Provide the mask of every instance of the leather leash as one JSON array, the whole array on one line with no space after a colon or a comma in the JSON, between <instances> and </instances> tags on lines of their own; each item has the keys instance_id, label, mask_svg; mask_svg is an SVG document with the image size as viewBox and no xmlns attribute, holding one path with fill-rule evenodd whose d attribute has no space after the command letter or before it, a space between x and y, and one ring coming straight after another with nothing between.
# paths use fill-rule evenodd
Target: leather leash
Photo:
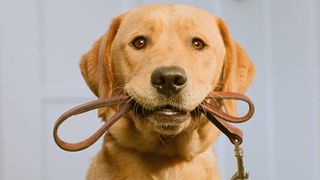
<instances>
[{"instance_id":1,"label":"leather leash","mask_svg":"<svg viewBox=\"0 0 320 180\"><path fill-rule=\"evenodd\" d=\"M238 100L243 101L247 103L249 107L247 113L241 117L235 117L228 114L222 111L218 108L206 102L203 103L202 107L203 107L202 111L207 118L221 131L228 137L232 144L236 144L235 143L237 140L240 145L242 142L243 138L243 134L241 130L230 124L228 123L241 123L247 121L253 116L254 112L254 105L248 97L244 95L238 93L228 92L219 92L211 91L206 98L207 99L223 99Z\"/></svg>"},{"instance_id":2,"label":"leather leash","mask_svg":"<svg viewBox=\"0 0 320 180\"><path fill-rule=\"evenodd\" d=\"M130 97L126 95L121 95L101 100L97 100L89 102L73 108L67 111L58 118L55 124L53 131L53 136L56 143L61 149L68 151L79 151L87 148L93 144L104 134L105 134L114 123L121 118L121 116L133 109L133 103L131 103ZM232 116L218 108L205 101L199 106L200 111L206 116L209 121L213 123L216 127L228 137L231 143L235 145L235 155L237 159L238 170L232 178L233 180L240 179L248 179L248 173L244 171L242 156L243 158L243 151L240 145L243 140L243 134L241 130L230 124L231 123L241 123L246 121L250 119L254 112L254 105L248 97L244 95L239 93L227 92L215 91L211 91L205 99L212 100L222 100L226 99L233 100L238 100L246 102L248 105L248 111L244 116L240 117ZM61 124L66 121L69 117L81 114L92 110L112 105L117 105L121 106L119 111L114 114L110 119L106 120L102 127L99 129L92 135L86 139L77 143L72 143L66 142L61 139L58 134L58 130Z\"/></svg>"},{"instance_id":3,"label":"leather leash","mask_svg":"<svg viewBox=\"0 0 320 180\"><path fill-rule=\"evenodd\" d=\"M123 95L121 96L117 96L106 99L92 101L73 108L69 110L60 116L57 120L54 127L53 132L53 136L56 143L59 147L67 151L79 151L85 149L94 143L124 114L130 111L133 107L129 97L130 96ZM81 114L92 110L113 105L125 105L108 120L106 120L103 126L87 139L77 143L69 143L62 140L58 135L58 130L61 124L69 118L69 117ZM228 137L232 144L235 144L235 141L237 141L241 144L243 137L242 131L227 122L236 123L241 123L246 121L250 119L254 112L254 106L250 99L244 95L237 93L227 92L223 92L211 91L205 99L225 99L240 100L246 102L249 106L248 112L244 116L240 117L235 117L228 114L222 111L218 108L206 102L203 102L200 109L203 114Z\"/></svg>"},{"instance_id":4,"label":"leather leash","mask_svg":"<svg viewBox=\"0 0 320 180\"><path fill-rule=\"evenodd\" d=\"M235 147L234 151L237 162L237 170L235 174L231 178L231 180L245 180L249 179L249 173L245 171L244 166L243 160L244 152L241 146L243 139L243 134L241 130L235 127L227 122L236 123L241 123L246 121L250 119L254 112L254 105L249 98L245 96L238 93L226 92L221 92L213 91L205 98L210 99L227 99L240 100L245 102L248 104L249 108L247 112L244 116L240 117L233 117L208 103L205 102L203 106L202 111L209 120L228 137L231 142Z\"/></svg>"},{"instance_id":5,"label":"leather leash","mask_svg":"<svg viewBox=\"0 0 320 180\"><path fill-rule=\"evenodd\" d=\"M58 118L55 124L53 131L53 136L56 143L61 149L68 151L80 151L87 148L96 142L117 120L121 118L122 115L128 112L132 109L131 104L127 102L130 98L127 96L116 96L118 97L114 97L102 100L95 100L81 105L73 108L67 111ZM120 111L113 115L110 119L105 121L104 125L99 129L92 135L86 139L80 142L76 143L69 143L62 140L58 135L58 130L61 124L69 118L69 117L81 114L95 109L107 106L124 104L125 105Z\"/></svg>"}]
</instances>

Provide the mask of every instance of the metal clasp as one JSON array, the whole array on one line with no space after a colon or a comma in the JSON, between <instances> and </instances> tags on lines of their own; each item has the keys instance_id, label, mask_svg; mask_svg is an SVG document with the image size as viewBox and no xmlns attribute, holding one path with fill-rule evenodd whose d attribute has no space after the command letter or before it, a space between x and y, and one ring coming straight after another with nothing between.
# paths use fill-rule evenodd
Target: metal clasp
<instances>
[{"instance_id":1,"label":"metal clasp","mask_svg":"<svg viewBox=\"0 0 320 180\"><path fill-rule=\"evenodd\" d=\"M234 150L236 159L237 159L237 172L232 176L231 180L247 180L249 177L249 173L244 170L243 159L243 150L239 141L239 140L236 139L234 142L235 148Z\"/></svg>"}]
</instances>

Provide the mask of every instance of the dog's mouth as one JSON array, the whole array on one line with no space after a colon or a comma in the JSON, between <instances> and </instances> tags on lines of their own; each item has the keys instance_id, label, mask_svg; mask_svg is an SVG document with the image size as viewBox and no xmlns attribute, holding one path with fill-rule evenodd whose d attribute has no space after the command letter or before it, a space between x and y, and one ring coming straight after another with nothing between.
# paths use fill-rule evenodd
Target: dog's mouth
<instances>
[{"instance_id":1,"label":"dog's mouth","mask_svg":"<svg viewBox=\"0 0 320 180\"><path fill-rule=\"evenodd\" d=\"M200 111L198 107L192 110L187 110L189 109L183 107L183 105L169 102L165 104L160 104L157 106L153 106L143 105L133 98L132 98L131 102L133 103L133 110L132 112L135 117L134 119L138 120L139 128L146 128L146 130L150 130L158 133L161 135L170 136L175 135L181 132L189 126L193 119L197 119L201 115ZM142 125L144 126L139 126Z\"/></svg>"},{"instance_id":2,"label":"dog's mouth","mask_svg":"<svg viewBox=\"0 0 320 180\"><path fill-rule=\"evenodd\" d=\"M150 109L145 107L136 101L133 101L134 105L134 113L141 116L145 117L151 115L151 114L155 114L163 116L184 116L190 113L190 111L188 111L182 108L175 106L167 104L168 105L163 105Z\"/></svg>"},{"instance_id":3,"label":"dog's mouth","mask_svg":"<svg viewBox=\"0 0 320 180\"><path fill-rule=\"evenodd\" d=\"M133 101L134 105L133 111L134 113L142 118L146 118L151 116L159 123L167 123L165 124L171 123L169 124L176 123L180 123L188 119L192 116L196 116L200 113L198 107L191 111L181 108L183 107L176 106L169 104L163 105L150 109L145 107L136 101Z\"/></svg>"}]
</instances>

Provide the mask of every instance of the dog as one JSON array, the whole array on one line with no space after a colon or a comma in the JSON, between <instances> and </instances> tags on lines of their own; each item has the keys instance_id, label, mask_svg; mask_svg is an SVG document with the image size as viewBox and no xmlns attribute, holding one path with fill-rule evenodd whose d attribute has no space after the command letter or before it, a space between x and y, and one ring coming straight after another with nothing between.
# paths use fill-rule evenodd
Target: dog
<instances>
[{"instance_id":1,"label":"dog","mask_svg":"<svg viewBox=\"0 0 320 180\"><path fill-rule=\"evenodd\" d=\"M244 93L252 82L255 72L254 65L246 53L230 35L224 21L220 18L200 9L188 5L176 4L172 5L164 4L152 4L133 9L114 18L107 32L96 41L88 52L83 55L80 64L82 74L87 84L96 96L100 99L122 94L128 94L135 103L135 109L122 118L110 129L109 134L105 135L102 147L92 161L87 174L87 180L123 180L132 179L147 180L151 179L168 180L182 179L186 180L205 179L221 179L216 162L216 157L211 147L219 135L219 130L202 115L194 111L204 99L210 91L214 90ZM116 111L117 107L110 108L100 108L97 114L105 121ZM229 114L236 115L235 101L223 102L223 106ZM221 102L216 105L222 108Z\"/></svg>"}]
</instances>

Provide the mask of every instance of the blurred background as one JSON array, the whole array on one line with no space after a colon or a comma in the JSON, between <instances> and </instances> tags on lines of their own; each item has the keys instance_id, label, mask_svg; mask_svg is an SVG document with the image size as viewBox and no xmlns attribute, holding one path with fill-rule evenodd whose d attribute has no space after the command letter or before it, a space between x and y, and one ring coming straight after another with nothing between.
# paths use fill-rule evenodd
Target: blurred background
<instances>
[{"instance_id":1,"label":"blurred background","mask_svg":"<svg viewBox=\"0 0 320 180\"><path fill-rule=\"evenodd\" d=\"M85 151L74 153L64 152L55 145L52 138L52 128L57 117L66 110L81 103L95 99L83 80L78 67L80 57L98 37L104 33L113 17L134 7L148 3L161 2L154 0L121 0L115 1L93 0L0 0L0 140L0 180L42 180L85 179L85 174L91 158L100 149L101 141ZM205 0L201 1L191 0L177 1L160 1L172 3L187 3L207 10L222 17L227 21L232 35L246 50L256 65L257 75L253 84L247 94L256 103L256 113L252 120L240 126L244 132L245 166L253 180L282 180L286 179L299 180L314 180L320 178L320 70L320 0ZM78 118L76 123L67 123L60 134L68 140L79 140L87 136L102 124L96 117L96 111ZM230 179L236 168L233 147L225 136L221 136L214 146L223 178Z\"/></svg>"}]
</instances>

